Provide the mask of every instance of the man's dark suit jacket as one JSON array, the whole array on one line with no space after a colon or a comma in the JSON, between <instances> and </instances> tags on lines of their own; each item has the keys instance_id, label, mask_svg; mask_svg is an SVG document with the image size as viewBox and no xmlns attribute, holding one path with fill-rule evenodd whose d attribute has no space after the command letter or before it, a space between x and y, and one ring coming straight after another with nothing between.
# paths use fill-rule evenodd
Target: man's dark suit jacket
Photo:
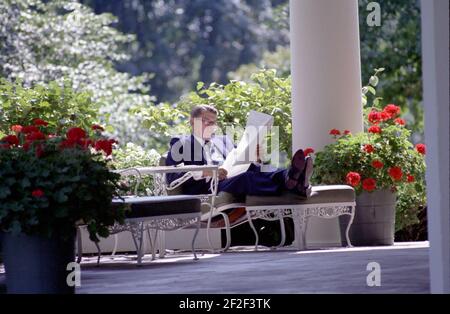
<instances>
[{"instance_id":1,"label":"man's dark suit jacket","mask_svg":"<svg viewBox=\"0 0 450 314\"><path fill-rule=\"evenodd\" d=\"M166 161L166 166L172 166L184 163L184 165L206 165L207 163L202 145L202 144L197 141L195 137L192 135L185 135L172 138L170 142L170 149ZM205 194L210 193L209 189L210 185L205 179L197 180L191 178L183 184L183 193L188 194ZM235 146L229 137L220 135L216 135L211 138L211 142L215 145L215 149L219 151L225 159L228 154ZM167 180L169 184L184 175L184 173L172 173L167 175Z\"/></svg>"}]
</instances>

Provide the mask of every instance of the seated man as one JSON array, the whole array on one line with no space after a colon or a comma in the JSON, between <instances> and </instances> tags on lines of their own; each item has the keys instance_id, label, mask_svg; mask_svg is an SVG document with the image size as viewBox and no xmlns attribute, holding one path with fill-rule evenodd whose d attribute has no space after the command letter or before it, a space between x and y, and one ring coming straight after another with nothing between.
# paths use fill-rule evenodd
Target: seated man
<instances>
[{"instance_id":1,"label":"seated man","mask_svg":"<svg viewBox=\"0 0 450 314\"><path fill-rule=\"evenodd\" d=\"M252 163L247 171L228 179L226 169L219 168L218 174L219 178L218 192L224 191L237 196L253 195L276 196L287 190L306 198L310 196L311 192L310 180L313 170L313 162L310 156L305 156L303 150L299 150L294 154L289 169L280 169L270 172L263 172L257 163ZM199 105L192 109L190 120L192 131L191 135L176 137L172 138L166 162L167 166L180 164L189 165L205 165L212 164L221 165L234 146L231 140L226 136L214 136L214 127L217 123L218 112L213 106L205 105ZM210 194L210 180L212 176L212 171L194 171L192 177L182 184L183 194ZM184 174L167 174L167 179L169 184Z\"/></svg>"}]
</instances>

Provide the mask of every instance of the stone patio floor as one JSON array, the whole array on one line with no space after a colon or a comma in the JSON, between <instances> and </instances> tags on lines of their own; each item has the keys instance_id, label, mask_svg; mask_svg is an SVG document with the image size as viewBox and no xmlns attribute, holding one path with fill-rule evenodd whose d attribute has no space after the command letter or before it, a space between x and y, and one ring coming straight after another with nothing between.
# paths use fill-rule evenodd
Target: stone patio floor
<instances>
[{"instance_id":1,"label":"stone patio floor","mask_svg":"<svg viewBox=\"0 0 450 314\"><path fill-rule=\"evenodd\" d=\"M229 252L220 254L200 253L199 260L195 261L189 252L168 253L165 258L151 261L151 256L146 255L142 266L136 266L135 256L119 255L112 259L107 255L102 257L101 264L97 267L95 257L84 258L82 263L81 280L81 287L77 288L77 293L84 294L107 293L135 293L168 294L180 293L195 294L219 293L240 294L266 293L277 294L314 293L429 293L429 263L428 258L429 242L407 242L388 247L368 247L340 248L300 251L290 248L275 250L263 250L256 252L250 247L234 247ZM371 271L366 269L370 262L378 262L381 270L381 287L368 287L366 279Z\"/></svg>"}]
</instances>

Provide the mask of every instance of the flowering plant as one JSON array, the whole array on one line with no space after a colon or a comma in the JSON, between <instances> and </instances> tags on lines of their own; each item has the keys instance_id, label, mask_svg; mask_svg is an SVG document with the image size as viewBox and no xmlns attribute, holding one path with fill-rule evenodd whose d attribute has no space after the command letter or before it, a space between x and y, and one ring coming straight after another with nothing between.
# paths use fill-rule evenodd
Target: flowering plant
<instances>
[{"instance_id":1,"label":"flowering plant","mask_svg":"<svg viewBox=\"0 0 450 314\"><path fill-rule=\"evenodd\" d=\"M61 134L57 134L45 120L35 118L30 126L12 125L10 134L0 139L0 231L50 237L54 233L65 237L72 235L75 225L79 223L86 224L92 240L99 241L98 236L106 237L109 233L108 227L117 222L122 223L124 216L123 209L113 209L111 202L113 197L118 196L120 175L110 171L108 166L115 141L102 136L103 127L97 125L93 125L89 135L83 128L74 127Z\"/></svg>"},{"instance_id":2,"label":"flowering plant","mask_svg":"<svg viewBox=\"0 0 450 314\"><path fill-rule=\"evenodd\" d=\"M401 111L399 106L389 104L382 109L372 108L366 116L366 132L353 135L348 132L342 133L334 128L329 134L336 138L336 142L325 147L323 151L317 153L316 158L315 180L322 183L331 184L348 184L355 188L358 194L364 191L371 192L375 190L389 189L395 192L399 186L406 184L415 184L423 180L425 171L424 155L427 147L423 144L413 145L409 140L410 132L406 127L405 121L399 117Z\"/></svg>"},{"instance_id":3,"label":"flowering plant","mask_svg":"<svg viewBox=\"0 0 450 314\"><path fill-rule=\"evenodd\" d=\"M406 121L401 118L401 108L391 103L382 108L380 96L374 99L372 106L368 106L367 93L376 94L375 88L379 81L376 75L384 69L379 69L370 79L369 85L363 88L363 94L364 114L365 132L353 135L348 130L342 131L335 129L329 131L336 141L326 147L315 155L315 169L312 181L318 184L347 184L353 186L358 195L364 191L369 193L376 190L388 189L397 193L396 218L396 226L397 230L418 222L417 211L426 204L425 177L425 160L426 148L425 144L414 145L410 140L411 132L407 127Z\"/></svg>"}]
</instances>

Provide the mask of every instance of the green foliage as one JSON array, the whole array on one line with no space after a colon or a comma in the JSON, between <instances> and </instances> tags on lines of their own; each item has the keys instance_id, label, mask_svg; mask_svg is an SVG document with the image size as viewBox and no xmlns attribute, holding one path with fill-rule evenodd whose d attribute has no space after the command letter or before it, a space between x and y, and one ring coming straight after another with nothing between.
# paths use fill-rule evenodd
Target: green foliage
<instances>
[{"instance_id":1,"label":"green foliage","mask_svg":"<svg viewBox=\"0 0 450 314\"><path fill-rule=\"evenodd\" d=\"M280 150L288 155L291 155L291 135L292 131L291 122L291 99L290 78L279 78L274 70L264 70L253 75L251 83L239 81L232 81L225 85L213 83L206 87L201 81L197 86L197 90L192 92L185 96L174 106L164 104L154 108L136 108L135 112L141 116L145 127L155 132L160 132L162 141L167 144L169 136L178 134L189 133L188 117L192 107L199 104L212 104L219 110L219 127L224 133L228 126L245 128L248 113L253 110L269 114L275 117L274 125L280 127ZM167 150L167 145L163 148Z\"/></svg>"},{"instance_id":2,"label":"green foliage","mask_svg":"<svg viewBox=\"0 0 450 314\"><path fill-rule=\"evenodd\" d=\"M378 87L378 97L400 105L403 113L403 118L407 120L409 126L412 131L411 139L415 143L423 141L424 137L422 94L421 32L420 27L420 14L419 1L378 0L381 7L381 27L369 27L366 20L369 12L365 9L372 0L359 0L361 66L363 82L368 81L372 75L373 69L382 66L386 68L385 74ZM290 73L290 56L289 45L282 48L278 48L276 52L265 51L261 60L242 65L236 70L228 74L229 79L248 80L251 73L255 72L259 68L273 68L283 77L287 77ZM277 24L289 30L288 13L277 16L279 20ZM283 10L289 11L289 4L285 2Z\"/></svg>"},{"instance_id":3,"label":"green foliage","mask_svg":"<svg viewBox=\"0 0 450 314\"><path fill-rule=\"evenodd\" d=\"M381 8L381 27L369 27L366 21L368 12L365 7L373 0L359 0L360 17L361 61L363 82L368 81L373 68L383 65L386 69L384 77L378 88L378 94L384 99L388 99L391 103L401 104L403 115L414 135L412 139L415 143L423 141L423 128L422 83L422 67L420 11L420 1L409 1L387 0L379 1Z\"/></svg>"},{"instance_id":4,"label":"green foliage","mask_svg":"<svg viewBox=\"0 0 450 314\"><path fill-rule=\"evenodd\" d=\"M115 65L130 58L125 52L126 48L134 43L134 36L122 34L111 26L117 21L111 14L95 14L89 7L71 0L55 0L51 1L33 0L10 0L0 2L0 75L13 82L18 77L28 87L41 83L47 83L65 78L76 91L90 91L94 101L101 104L101 115L102 123L108 123L113 126L112 133L122 141L145 142L147 135L143 132L136 132L140 118L128 114L129 108L138 104L148 106L156 99L148 95L149 89L147 82L150 76L146 74L136 77L116 71Z\"/></svg>"},{"instance_id":5,"label":"green foliage","mask_svg":"<svg viewBox=\"0 0 450 314\"><path fill-rule=\"evenodd\" d=\"M260 59L265 50L273 51L277 45L287 45L289 36L289 29L281 26L287 13L278 6L288 0L242 0L238 1L220 0L148 0L144 1L126 0L83 0L82 2L90 5L98 12L109 12L118 17L118 28L123 32L136 34L138 40L136 44L128 46L132 59L120 66L131 73L151 72L157 74L150 81L153 92L161 101L174 102L183 94L194 88L197 81L203 81L208 85L213 82L226 84L228 72L234 70L241 64L247 64Z\"/></svg>"},{"instance_id":6,"label":"green foliage","mask_svg":"<svg viewBox=\"0 0 450 314\"><path fill-rule=\"evenodd\" d=\"M235 71L227 73L230 80L251 81L251 74L259 71L259 69L276 69L278 76L283 77L289 77L291 69L290 68L291 65L290 60L290 46L278 46L274 52L266 51L264 52L261 60L257 65L252 63L246 65L242 65Z\"/></svg>"},{"instance_id":7,"label":"green foliage","mask_svg":"<svg viewBox=\"0 0 450 314\"><path fill-rule=\"evenodd\" d=\"M132 143L127 143L127 145L116 150L113 156L113 164L115 169L125 169L139 167L143 167L158 166L161 156L155 149L147 150L142 147ZM140 182L137 192L138 195L151 195L154 187L152 176L144 176ZM135 187L138 182L135 176L131 176L121 182L127 187L127 194L131 195L135 194Z\"/></svg>"},{"instance_id":8,"label":"green foliage","mask_svg":"<svg viewBox=\"0 0 450 314\"><path fill-rule=\"evenodd\" d=\"M34 119L39 118L46 120L49 124L48 129L51 129L53 133L59 133L64 130L70 125L78 125L84 128L89 128L98 118L98 109L99 105L93 102L90 92L77 92L72 89L69 82L65 82L62 87L56 82L51 82L47 85L40 84L30 88L25 88L20 80L14 83L11 83L5 79L0 79L0 135L5 135L10 132L9 127L13 125L31 125Z\"/></svg>"},{"instance_id":9,"label":"green foliage","mask_svg":"<svg viewBox=\"0 0 450 314\"><path fill-rule=\"evenodd\" d=\"M92 240L99 241L98 236L105 237L109 235L109 226L123 222L124 212L122 208L113 207L111 202L112 198L118 196L120 175L109 171L109 161L96 149L103 149L96 144L105 139L96 132L91 138L69 131L65 136L53 136L49 137L50 129L44 126L35 126L40 130L27 133L18 132L14 135L0 140L0 230L16 234L23 233L30 235L50 236L55 233L65 237L71 236L75 226L80 223L86 224ZM11 143L11 137L17 140ZM41 135L42 140L36 136Z\"/></svg>"},{"instance_id":10,"label":"green foliage","mask_svg":"<svg viewBox=\"0 0 450 314\"><path fill-rule=\"evenodd\" d=\"M408 227L412 226L420 222L418 216L423 208L426 206L426 191L425 184L424 180L421 180L414 185L408 184L399 187L397 193L396 216L396 231L403 230Z\"/></svg>"}]
</instances>

